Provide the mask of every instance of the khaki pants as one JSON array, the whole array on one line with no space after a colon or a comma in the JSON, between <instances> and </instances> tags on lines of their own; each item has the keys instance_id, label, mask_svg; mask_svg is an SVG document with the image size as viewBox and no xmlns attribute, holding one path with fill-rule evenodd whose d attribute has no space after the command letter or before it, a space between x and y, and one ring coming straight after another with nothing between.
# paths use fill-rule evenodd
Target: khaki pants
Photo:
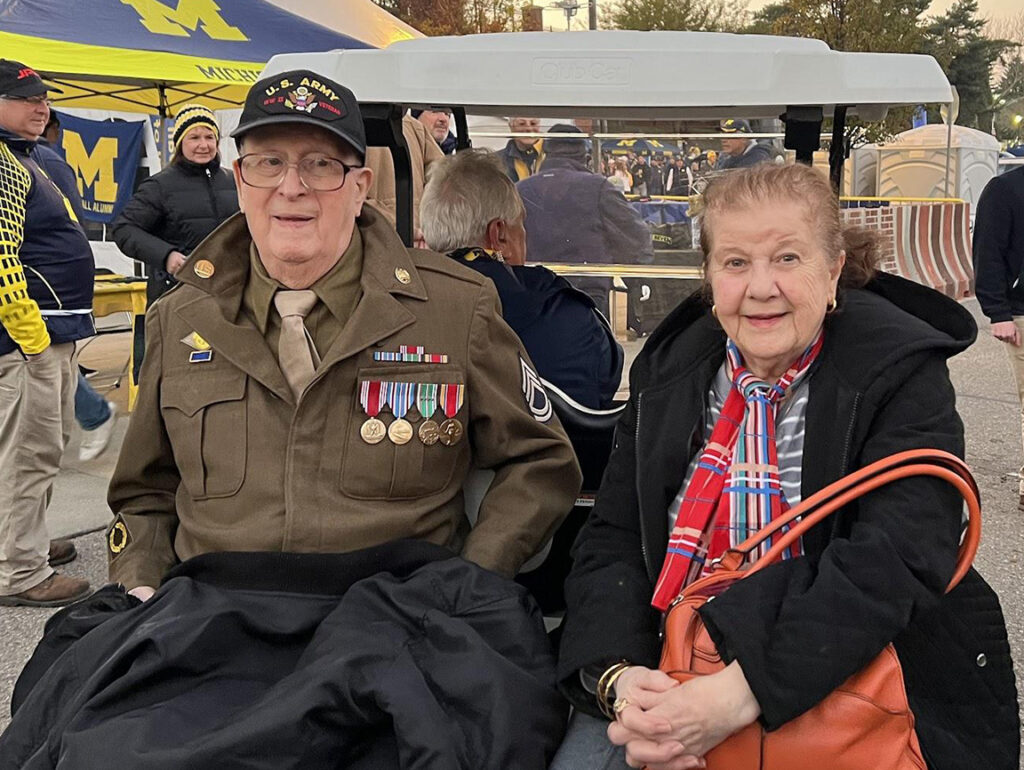
<instances>
[{"instance_id":1,"label":"khaki pants","mask_svg":"<svg viewBox=\"0 0 1024 770\"><path fill-rule=\"evenodd\" d=\"M0 357L0 595L11 595L33 588L54 573L48 564L49 537L45 522L45 514L64 449L70 436L74 418L74 395L77 382L77 357L74 343L53 345L38 356L26 360L18 350Z\"/></svg>"}]
</instances>

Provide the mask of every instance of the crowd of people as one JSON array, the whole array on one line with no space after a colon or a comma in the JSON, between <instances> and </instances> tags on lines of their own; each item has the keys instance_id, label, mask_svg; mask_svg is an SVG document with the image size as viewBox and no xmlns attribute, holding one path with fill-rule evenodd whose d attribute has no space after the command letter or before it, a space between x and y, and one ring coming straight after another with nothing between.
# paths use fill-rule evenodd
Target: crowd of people
<instances>
[{"instance_id":1,"label":"crowd of people","mask_svg":"<svg viewBox=\"0 0 1024 770\"><path fill-rule=\"evenodd\" d=\"M538 144L536 120L513 117L505 150L445 153L450 117L437 109L406 118L402 129L422 145L414 169L417 236L429 249L406 247L395 231L385 160L371 158L357 99L342 83L306 69L272 75L252 85L233 136L239 155L229 172L218 167L216 120L201 106L183 109L175 134L176 162L142 186L115 232L159 277L146 319L147 343L136 404L108 490L112 519L105 535L111 585L87 598L89 584L56 574L43 516L73 410L77 341L91 335L92 257L73 209L32 156L48 117L47 85L25 64L0 61L0 176L5 186L0 322L0 404L0 603L76 607L53 624L20 681L11 725L0 738L0 767L26 767L58 753L66 766L88 766L97 755L129 766L276 766L696 769L729 736L755 723L776 731L823 700L890 642L905 658L915 737L930 770L1017 767L1020 728L1013 668L997 597L975 571L946 596L962 530L962 499L940 478L907 478L877 490L806 533L780 561L738 582L699 612L726 666L682 684L658 669L663 615L683 587L704 576L725 552L831 482L894 452L928 447L963 457L965 437L945 363L975 340L976 324L962 305L922 286L876 271L877 249L869 233L844 230L828 178L808 166L771 164L743 121L726 121L721 161L737 171L715 177L703 193L703 285L652 335L630 370L629 392L596 504L576 542L557 655L535 604L512 578L543 549L574 505L582 478L577 458L544 386L548 378L589 409L608 406L618 389L624 356L605 322L608 280L574 286L530 261L593 263L649 261L650 235L612 180L587 166L588 142L576 126L558 125ZM638 196L678 188L688 167L640 157L623 172ZM477 505L467 511L465 490L479 471L491 474ZM317 93L308 110L284 97L297 83Z\"/></svg>"}]
</instances>

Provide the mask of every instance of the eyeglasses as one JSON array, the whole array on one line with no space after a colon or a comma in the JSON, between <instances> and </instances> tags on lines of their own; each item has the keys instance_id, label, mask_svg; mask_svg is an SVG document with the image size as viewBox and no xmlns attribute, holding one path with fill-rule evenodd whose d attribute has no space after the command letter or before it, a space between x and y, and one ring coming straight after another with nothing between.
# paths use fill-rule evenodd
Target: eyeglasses
<instances>
[{"instance_id":1,"label":"eyeglasses","mask_svg":"<svg viewBox=\"0 0 1024 770\"><path fill-rule=\"evenodd\" d=\"M287 162L284 157L271 153L251 153L241 156L238 161L240 175L244 184L259 188L275 188L283 181L289 168L296 168L301 182L308 189L318 191L333 191L342 188L348 171L362 167L360 166L348 165L335 158L319 154L308 155L296 163Z\"/></svg>"},{"instance_id":2,"label":"eyeglasses","mask_svg":"<svg viewBox=\"0 0 1024 770\"><path fill-rule=\"evenodd\" d=\"M45 105L49 108L54 102L45 95L28 96L30 97L11 95L3 95L1 98L5 100L25 102L35 105Z\"/></svg>"}]
</instances>

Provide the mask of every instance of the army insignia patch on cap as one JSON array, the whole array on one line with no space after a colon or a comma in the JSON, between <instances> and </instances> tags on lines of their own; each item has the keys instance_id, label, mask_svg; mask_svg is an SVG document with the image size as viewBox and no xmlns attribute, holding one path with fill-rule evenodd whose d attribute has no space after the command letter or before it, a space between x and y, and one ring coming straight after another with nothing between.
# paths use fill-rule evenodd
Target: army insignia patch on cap
<instances>
[{"instance_id":1,"label":"army insignia patch on cap","mask_svg":"<svg viewBox=\"0 0 1024 770\"><path fill-rule=\"evenodd\" d=\"M540 377L520 355L522 378L522 390L529 410L538 422L547 422L553 414L553 409Z\"/></svg>"},{"instance_id":2,"label":"army insignia patch on cap","mask_svg":"<svg viewBox=\"0 0 1024 770\"><path fill-rule=\"evenodd\" d=\"M131 537L123 518L119 515L115 520L108 532L107 537L107 542L110 553L116 556L122 552L131 542Z\"/></svg>"},{"instance_id":3,"label":"army insignia patch on cap","mask_svg":"<svg viewBox=\"0 0 1024 770\"><path fill-rule=\"evenodd\" d=\"M314 78L303 77L296 83L289 77L284 77L275 84L268 86L264 91L265 96L258 102L263 112L269 114L279 114L295 111L305 113L317 118L330 121L342 118L346 113L341 97L329 86Z\"/></svg>"}]
</instances>

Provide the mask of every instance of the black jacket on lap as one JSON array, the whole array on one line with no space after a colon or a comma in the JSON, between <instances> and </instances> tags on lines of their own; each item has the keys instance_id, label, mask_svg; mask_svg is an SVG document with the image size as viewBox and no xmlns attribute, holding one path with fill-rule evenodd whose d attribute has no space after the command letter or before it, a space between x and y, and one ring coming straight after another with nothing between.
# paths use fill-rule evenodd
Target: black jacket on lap
<instances>
[{"instance_id":1,"label":"black jacket on lap","mask_svg":"<svg viewBox=\"0 0 1024 770\"><path fill-rule=\"evenodd\" d=\"M176 281L165 269L167 255L176 250L188 256L203 239L225 220L239 210L235 186L231 172L221 168L217 158L205 164L196 164L182 158L156 174L144 180L118 216L112 227L112 235L119 249L128 257L142 261L147 265L148 282L147 295L150 303L175 285Z\"/></svg>"},{"instance_id":2,"label":"black jacket on lap","mask_svg":"<svg viewBox=\"0 0 1024 770\"><path fill-rule=\"evenodd\" d=\"M1004 622L996 595L973 569L953 593L942 595L953 571L961 524L962 500L945 481L922 477L901 480L870 493L810 530L802 541L807 555L775 564L734 585L702 609L701 616L725 661L739 660L761 708L764 727L773 730L816 704L893 641L900 656L917 731L930 770L1018 768L1019 730L1015 681ZM682 484L689 461L703 444L704 406L712 379L724 359L725 334L696 294L669 315L647 343L631 370L631 398L618 427L613 451L593 512L576 543L574 568L566 584L567 607L558 672L564 691L577 706L596 714L595 699L580 686L578 669L621 659L656 668L660 657L659 613L649 605L668 543L668 508ZM977 331L970 314L956 302L922 286L883 273L865 289L844 292L837 312L826 317L823 348L809 378L801 484L803 498L851 472L897 451L933 447L963 457L963 431L945 361L972 343Z\"/></svg>"},{"instance_id":3,"label":"black jacket on lap","mask_svg":"<svg viewBox=\"0 0 1024 770\"><path fill-rule=\"evenodd\" d=\"M346 554L219 553L200 556L175 567L152 600L118 610L117 588L65 611L46 631L71 637L75 629L85 634L54 660L55 646L44 643L26 669L37 682L18 682L22 701L0 743L0 768L38 768L179 770L183 768L404 768L545 769L563 734L568 708L555 686L554 660L539 613L523 587L420 540L404 541ZM103 622L88 622L89 607Z\"/></svg>"}]
</instances>

